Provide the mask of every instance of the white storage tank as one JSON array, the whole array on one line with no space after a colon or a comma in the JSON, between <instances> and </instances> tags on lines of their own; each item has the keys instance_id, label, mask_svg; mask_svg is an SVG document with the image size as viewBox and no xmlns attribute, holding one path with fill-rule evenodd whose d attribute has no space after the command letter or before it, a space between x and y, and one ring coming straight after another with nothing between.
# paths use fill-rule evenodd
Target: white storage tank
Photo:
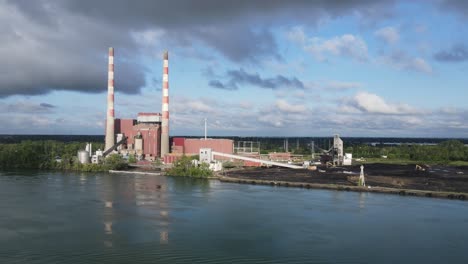
<instances>
[{"instance_id":1,"label":"white storage tank","mask_svg":"<svg viewBox=\"0 0 468 264\"><path fill-rule=\"evenodd\" d=\"M135 138L135 151L139 152L140 150L140 152L143 151L143 139L141 138Z\"/></svg>"},{"instance_id":2,"label":"white storage tank","mask_svg":"<svg viewBox=\"0 0 468 264\"><path fill-rule=\"evenodd\" d=\"M78 152L78 159L81 164L86 164L90 163L90 161L89 152L85 150L81 150L79 151Z\"/></svg>"}]
</instances>

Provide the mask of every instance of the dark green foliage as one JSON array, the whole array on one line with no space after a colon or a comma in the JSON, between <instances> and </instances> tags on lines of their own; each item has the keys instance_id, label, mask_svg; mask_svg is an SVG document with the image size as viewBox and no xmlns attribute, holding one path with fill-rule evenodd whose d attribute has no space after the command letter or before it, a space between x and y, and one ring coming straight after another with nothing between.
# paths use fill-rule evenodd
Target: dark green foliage
<instances>
[{"instance_id":1,"label":"dark green foliage","mask_svg":"<svg viewBox=\"0 0 468 264\"><path fill-rule=\"evenodd\" d=\"M105 158L104 165L106 167L110 170L120 170L125 169L127 168L127 164L122 157L118 154L111 154Z\"/></svg>"},{"instance_id":2,"label":"dark green foliage","mask_svg":"<svg viewBox=\"0 0 468 264\"><path fill-rule=\"evenodd\" d=\"M183 176L203 178L212 176L214 174L213 173L209 168L208 164L201 164L200 166L196 166L192 164L192 159L193 161L194 157L183 156L173 164L173 166L168 172L167 170L167 175L176 176Z\"/></svg>"},{"instance_id":3,"label":"dark green foliage","mask_svg":"<svg viewBox=\"0 0 468 264\"><path fill-rule=\"evenodd\" d=\"M33 141L27 140L19 143L9 144L0 144L0 169L11 168L45 169L60 169L69 170L76 169L77 166L75 162L78 150L85 148L85 142L62 142L50 140L40 141ZM95 149L99 148L103 149L103 143L92 142ZM60 161L55 161L58 157Z\"/></svg>"},{"instance_id":4,"label":"dark green foliage","mask_svg":"<svg viewBox=\"0 0 468 264\"><path fill-rule=\"evenodd\" d=\"M378 158L383 155L388 156L389 159L398 159L425 162L431 162L442 163L452 161L468 161L468 147L465 147L461 141L455 140L443 141L437 145L411 145L389 146L380 146L358 145L346 148L345 152L353 153L353 157Z\"/></svg>"},{"instance_id":5,"label":"dark green foliage","mask_svg":"<svg viewBox=\"0 0 468 264\"><path fill-rule=\"evenodd\" d=\"M129 155L128 159L128 163L131 163L132 164L137 162L137 160L135 156L136 155Z\"/></svg>"}]
</instances>

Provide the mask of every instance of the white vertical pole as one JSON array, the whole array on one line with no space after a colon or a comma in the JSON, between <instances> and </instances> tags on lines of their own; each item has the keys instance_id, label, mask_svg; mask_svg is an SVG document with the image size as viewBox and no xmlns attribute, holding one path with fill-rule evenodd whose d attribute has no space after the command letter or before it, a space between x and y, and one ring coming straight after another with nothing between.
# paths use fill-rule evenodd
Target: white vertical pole
<instances>
[{"instance_id":1,"label":"white vertical pole","mask_svg":"<svg viewBox=\"0 0 468 264\"><path fill-rule=\"evenodd\" d=\"M207 118L205 118L205 134L204 135L206 141L207 139Z\"/></svg>"}]
</instances>

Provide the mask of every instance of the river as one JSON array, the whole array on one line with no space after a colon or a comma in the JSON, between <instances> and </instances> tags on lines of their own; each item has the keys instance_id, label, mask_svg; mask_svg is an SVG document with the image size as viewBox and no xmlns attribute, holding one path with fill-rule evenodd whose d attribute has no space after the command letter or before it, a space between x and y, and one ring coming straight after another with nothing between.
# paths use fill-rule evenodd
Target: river
<instances>
[{"instance_id":1,"label":"river","mask_svg":"<svg viewBox=\"0 0 468 264\"><path fill-rule=\"evenodd\" d=\"M222 183L214 181L158 176L92 174L22 171L20 172L0 172L0 263L374 263L468 263L468 202L440 199L409 197L371 193L361 193Z\"/></svg>"}]
</instances>

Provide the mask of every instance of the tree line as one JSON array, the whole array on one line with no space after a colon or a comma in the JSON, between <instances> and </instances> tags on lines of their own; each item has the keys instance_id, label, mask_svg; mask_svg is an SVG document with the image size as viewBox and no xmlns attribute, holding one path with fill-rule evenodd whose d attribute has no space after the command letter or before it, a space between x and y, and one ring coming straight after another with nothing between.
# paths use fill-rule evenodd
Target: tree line
<instances>
[{"instance_id":1,"label":"tree line","mask_svg":"<svg viewBox=\"0 0 468 264\"><path fill-rule=\"evenodd\" d=\"M77 156L78 150L84 149L85 142L65 142L50 140L40 140L34 141L30 140L26 140L19 143L7 144L4 143L0 144L0 169L54 169L69 170L92 171L106 171L110 169L116 169L123 168L125 164L119 155L113 156L109 158L102 164L82 164L77 161ZM94 149L103 149L104 144L100 142L91 142Z\"/></svg>"},{"instance_id":2,"label":"tree line","mask_svg":"<svg viewBox=\"0 0 468 264\"><path fill-rule=\"evenodd\" d=\"M30 169L57 169L72 170L95 171L103 171L114 168L122 168L125 164L120 156L106 159L105 165L87 164L80 164L77 160L77 152L85 146L85 142L65 142L50 140L25 140L18 143L14 143L10 144L0 143L0 169L13 169L17 168ZM363 157L366 158L380 158L385 155L389 159L396 159L409 160L421 162L433 162L468 161L468 148L460 140L448 140L435 145L417 145L405 144L393 146L380 145L374 146L365 144L349 145L345 145L345 153L352 153L355 158ZM305 146L294 151L295 154L299 154L310 155L310 150ZM94 149L103 149L104 144L100 142L91 142ZM178 164L184 169L188 168L187 161L183 160L182 164ZM281 147L271 144L268 150L274 150ZM266 152L265 145L262 148L262 152Z\"/></svg>"},{"instance_id":3,"label":"tree line","mask_svg":"<svg viewBox=\"0 0 468 264\"><path fill-rule=\"evenodd\" d=\"M464 143L458 140L447 140L435 145L415 145L405 144L394 146L387 146L377 145L379 146L361 145L349 146L345 147L345 153L353 153L353 157L378 158L385 156L389 159L400 159L416 161L438 162L461 161L468 161L468 147L465 146Z\"/></svg>"}]
</instances>

